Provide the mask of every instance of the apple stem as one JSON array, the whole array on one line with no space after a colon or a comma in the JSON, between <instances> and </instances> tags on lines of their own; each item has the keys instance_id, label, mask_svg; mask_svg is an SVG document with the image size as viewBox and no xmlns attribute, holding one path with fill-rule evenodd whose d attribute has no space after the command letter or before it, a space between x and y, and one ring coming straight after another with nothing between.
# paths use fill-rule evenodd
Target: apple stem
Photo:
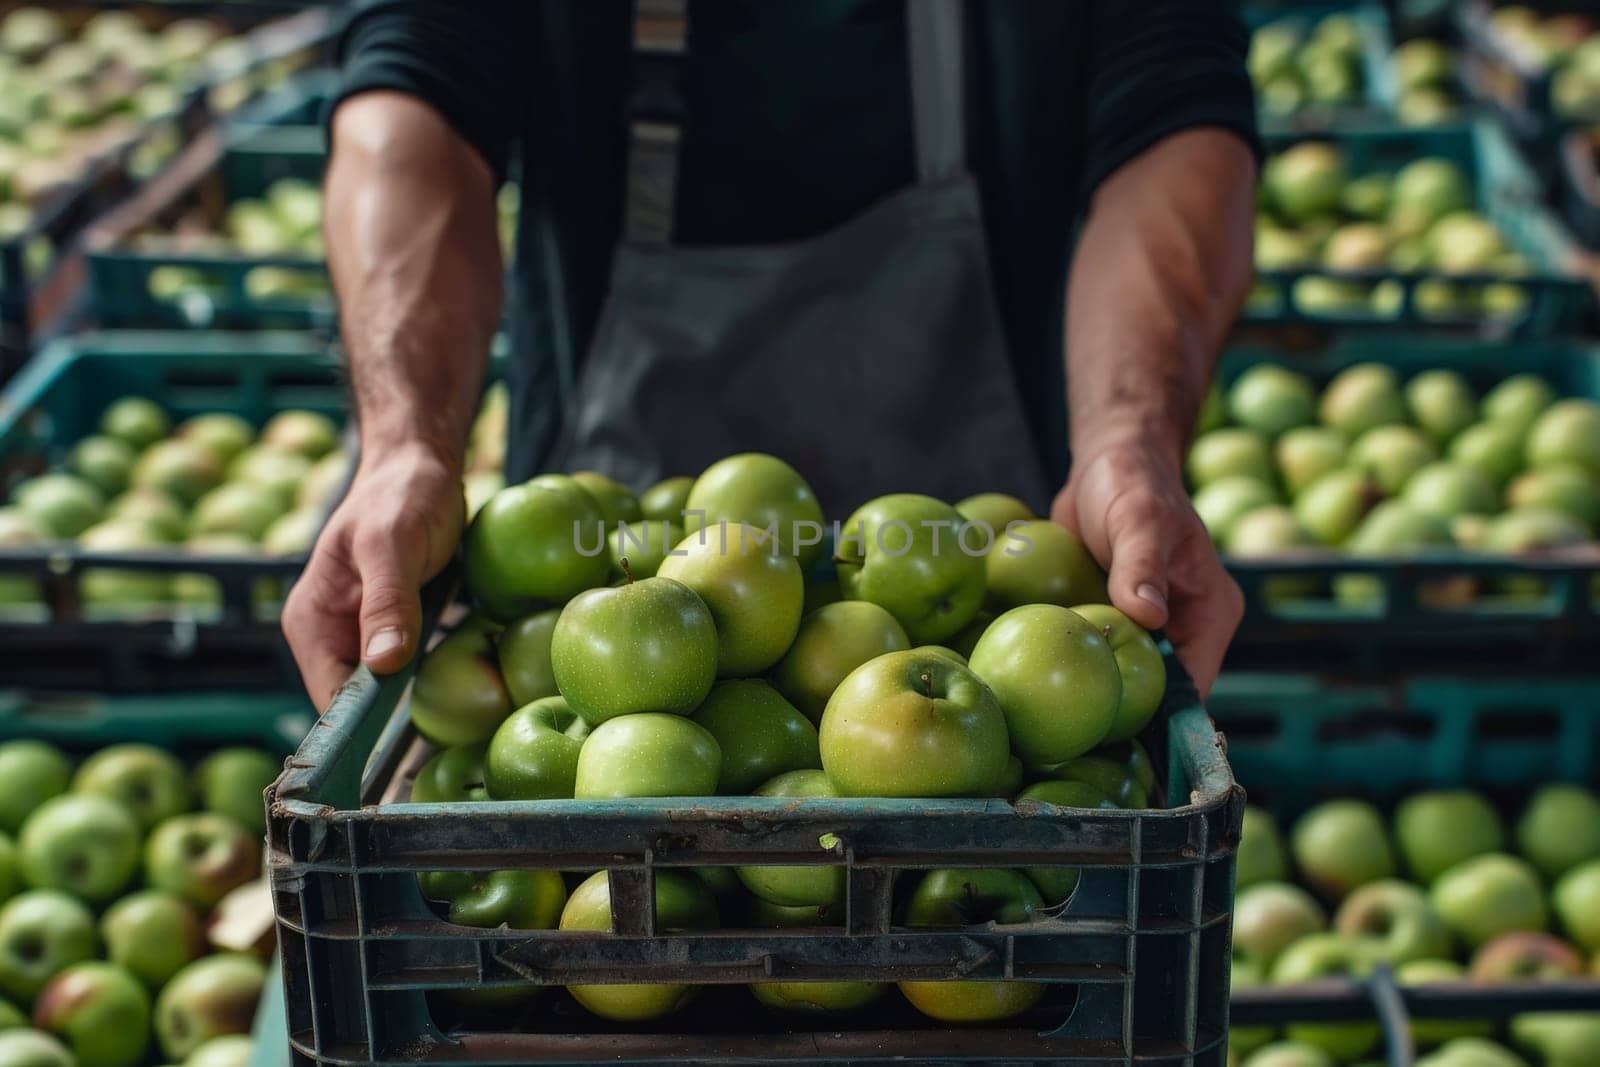
<instances>
[{"instance_id":1,"label":"apple stem","mask_svg":"<svg viewBox=\"0 0 1600 1067\"><path fill-rule=\"evenodd\" d=\"M925 695L931 698L932 694L931 687L931 676L927 671L920 674L920 680L924 689Z\"/></svg>"},{"instance_id":2,"label":"apple stem","mask_svg":"<svg viewBox=\"0 0 1600 1067\"><path fill-rule=\"evenodd\" d=\"M1109 642L1112 634L1112 626L1109 624L1105 624L1102 628L1101 632L1104 639Z\"/></svg>"},{"instance_id":3,"label":"apple stem","mask_svg":"<svg viewBox=\"0 0 1600 1067\"><path fill-rule=\"evenodd\" d=\"M625 584L630 585L634 583L634 578L626 555L619 558L619 565L625 576Z\"/></svg>"}]
</instances>

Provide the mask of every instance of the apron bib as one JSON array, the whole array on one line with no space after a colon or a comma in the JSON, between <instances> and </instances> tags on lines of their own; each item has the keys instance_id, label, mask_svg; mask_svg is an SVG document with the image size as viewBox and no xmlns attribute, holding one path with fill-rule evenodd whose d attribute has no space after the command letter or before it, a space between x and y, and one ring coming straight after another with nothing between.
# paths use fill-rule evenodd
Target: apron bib
<instances>
[{"instance_id":1,"label":"apron bib","mask_svg":"<svg viewBox=\"0 0 1600 1067\"><path fill-rule=\"evenodd\" d=\"M636 115L632 121L624 240L615 254L610 290L570 406L556 469L602 471L638 489L664 477L697 473L720 457L760 450L787 460L811 483L830 518L842 518L862 502L889 492L920 492L949 501L986 490L1010 492L1042 510L1052 491L1030 437L993 297L977 187L965 164L960 0L907 0L917 181L837 228L802 242L746 247L676 247L671 239L679 125ZM661 58L686 42L685 0L640 0L635 26L635 56ZM645 80L640 91L660 100L660 83Z\"/></svg>"}]
</instances>

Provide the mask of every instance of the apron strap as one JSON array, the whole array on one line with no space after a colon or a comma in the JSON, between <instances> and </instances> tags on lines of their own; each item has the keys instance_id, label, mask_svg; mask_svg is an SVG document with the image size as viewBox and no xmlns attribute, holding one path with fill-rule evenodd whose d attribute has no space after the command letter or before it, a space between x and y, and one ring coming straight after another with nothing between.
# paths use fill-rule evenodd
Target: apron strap
<instances>
[{"instance_id":1,"label":"apron strap","mask_svg":"<svg viewBox=\"0 0 1600 1067\"><path fill-rule=\"evenodd\" d=\"M682 67L687 58L688 0L636 0L632 31L634 87L627 114L629 137L623 230L628 243L666 246L672 242L678 160L686 114L681 89ZM906 19L917 174L919 184L937 184L965 174L963 0L906 0Z\"/></svg>"}]
</instances>

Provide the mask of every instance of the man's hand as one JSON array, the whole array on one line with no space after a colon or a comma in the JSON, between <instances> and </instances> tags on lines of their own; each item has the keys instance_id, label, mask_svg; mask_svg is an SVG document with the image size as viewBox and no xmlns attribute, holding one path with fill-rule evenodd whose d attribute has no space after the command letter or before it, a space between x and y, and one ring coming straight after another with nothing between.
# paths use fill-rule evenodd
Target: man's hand
<instances>
[{"instance_id":1,"label":"man's hand","mask_svg":"<svg viewBox=\"0 0 1600 1067\"><path fill-rule=\"evenodd\" d=\"M1072 477L1054 501L1051 519L1075 531L1109 574L1108 586L1113 605L1145 629L1164 627L1203 698L1209 692L1244 609L1241 591L1224 568L1188 498L1178 471L1160 454L1132 441L1110 446L1075 463Z\"/></svg>"},{"instance_id":2,"label":"man's hand","mask_svg":"<svg viewBox=\"0 0 1600 1067\"><path fill-rule=\"evenodd\" d=\"M361 462L348 492L318 538L306 568L289 594L281 622L308 691L319 709L324 709L360 661L379 674L401 670L417 649L421 634L419 588L446 564L460 539L465 509L460 469L422 445L411 445L385 451Z\"/></svg>"}]
</instances>

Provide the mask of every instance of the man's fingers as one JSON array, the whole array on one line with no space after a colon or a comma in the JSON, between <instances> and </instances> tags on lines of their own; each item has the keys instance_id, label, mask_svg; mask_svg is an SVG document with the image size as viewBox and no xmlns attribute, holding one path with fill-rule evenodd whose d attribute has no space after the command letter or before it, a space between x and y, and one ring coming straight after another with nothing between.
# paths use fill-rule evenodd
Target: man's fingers
<instances>
[{"instance_id":1,"label":"man's fingers","mask_svg":"<svg viewBox=\"0 0 1600 1067\"><path fill-rule=\"evenodd\" d=\"M313 586L326 579L323 574L308 567L308 571L292 591L283 611L282 626L308 694L319 712L326 709L336 691L344 684L355 667L357 658L353 613L348 607L341 610L316 594Z\"/></svg>"},{"instance_id":2,"label":"man's fingers","mask_svg":"<svg viewBox=\"0 0 1600 1067\"><path fill-rule=\"evenodd\" d=\"M1167 625L1169 617L1169 593L1168 570L1171 553L1170 516L1157 507L1131 500L1115 516L1108 516L1111 533L1109 550L1111 555L1108 588L1113 605L1146 630Z\"/></svg>"},{"instance_id":3,"label":"man's fingers","mask_svg":"<svg viewBox=\"0 0 1600 1067\"><path fill-rule=\"evenodd\" d=\"M1213 554L1211 559L1198 563L1194 582L1183 581L1175 593L1175 602L1168 634L1203 699L1207 696L1220 671L1225 654L1243 613L1243 598L1236 584Z\"/></svg>"},{"instance_id":4,"label":"man's fingers","mask_svg":"<svg viewBox=\"0 0 1600 1067\"><path fill-rule=\"evenodd\" d=\"M417 645L421 614L419 593L421 581L420 549L407 538L387 536L381 533L360 535L354 546L354 562L360 575L361 593L359 624L361 659L374 673L387 674L400 670L408 663Z\"/></svg>"}]
</instances>

